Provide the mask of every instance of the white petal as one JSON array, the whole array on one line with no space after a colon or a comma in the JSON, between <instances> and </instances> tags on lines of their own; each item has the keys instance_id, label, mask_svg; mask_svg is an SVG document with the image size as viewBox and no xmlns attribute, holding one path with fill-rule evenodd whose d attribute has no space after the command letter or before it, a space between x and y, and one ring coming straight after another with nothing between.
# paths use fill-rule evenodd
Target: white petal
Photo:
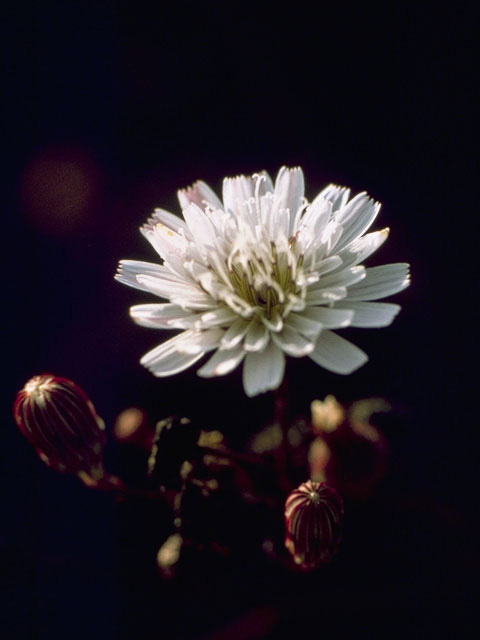
<instances>
[{"instance_id":1,"label":"white petal","mask_svg":"<svg viewBox=\"0 0 480 640\"><path fill-rule=\"evenodd\" d=\"M263 170L257 174L261 177L261 181L259 185L259 196L263 196L269 193L272 194L274 193L274 188L272 180L270 176L267 171Z\"/></svg>"},{"instance_id":2,"label":"white petal","mask_svg":"<svg viewBox=\"0 0 480 640\"><path fill-rule=\"evenodd\" d=\"M127 278L131 279L135 276L137 283L137 288L154 294L164 298L169 298L172 303L176 304L184 309L205 310L218 308L218 303L204 292L196 285L188 282L176 274L172 274L167 268L159 265L157 273L160 275L147 275L143 273L135 275L140 268L138 265L142 265L147 263L133 263L134 267L128 264L117 279L128 284L123 278L124 274L130 271Z\"/></svg>"},{"instance_id":3,"label":"white petal","mask_svg":"<svg viewBox=\"0 0 480 640\"><path fill-rule=\"evenodd\" d=\"M371 201L371 199L365 191L359 193L355 196L342 207L338 211L335 218L342 226L358 216L358 215Z\"/></svg>"},{"instance_id":4,"label":"white petal","mask_svg":"<svg viewBox=\"0 0 480 640\"><path fill-rule=\"evenodd\" d=\"M389 235L389 229L387 228L380 231L370 233L365 235L351 243L348 248L340 251L338 255L342 261L342 265L339 269L357 265L364 261L367 258L383 244Z\"/></svg>"},{"instance_id":5,"label":"white petal","mask_svg":"<svg viewBox=\"0 0 480 640\"><path fill-rule=\"evenodd\" d=\"M146 223L145 227L151 226L152 228L159 222L173 231L177 233L185 235L189 240L191 236L186 225L185 221L176 215L160 208L156 208L150 219Z\"/></svg>"},{"instance_id":6,"label":"white petal","mask_svg":"<svg viewBox=\"0 0 480 640\"><path fill-rule=\"evenodd\" d=\"M343 229L342 234L335 247L336 252L343 249L350 243L362 235L371 225L378 214L381 205L375 202L365 193L361 193L356 196L344 207L335 214L335 221L339 223Z\"/></svg>"},{"instance_id":7,"label":"white petal","mask_svg":"<svg viewBox=\"0 0 480 640\"><path fill-rule=\"evenodd\" d=\"M144 327L157 328L183 328L183 326L177 326L174 322L187 318L193 317L191 312L181 309L179 306L168 303L163 304L143 304L130 307L130 315L136 323Z\"/></svg>"},{"instance_id":8,"label":"white petal","mask_svg":"<svg viewBox=\"0 0 480 640\"><path fill-rule=\"evenodd\" d=\"M328 273L343 266L341 257L338 255L333 255L326 258L317 263L314 268L317 273L321 275Z\"/></svg>"},{"instance_id":9,"label":"white petal","mask_svg":"<svg viewBox=\"0 0 480 640\"><path fill-rule=\"evenodd\" d=\"M202 358L204 354L202 353L194 355L190 354L185 354L178 352L173 352L164 356L148 368L155 377L167 377L181 372L195 364L198 360Z\"/></svg>"},{"instance_id":10,"label":"white petal","mask_svg":"<svg viewBox=\"0 0 480 640\"><path fill-rule=\"evenodd\" d=\"M250 199L254 197L255 187L255 182L252 177L248 177L242 175L232 178L225 178L223 182L223 201L225 210L237 215L241 213L243 204Z\"/></svg>"},{"instance_id":11,"label":"white petal","mask_svg":"<svg viewBox=\"0 0 480 640\"><path fill-rule=\"evenodd\" d=\"M357 347L348 341L329 330L325 330L321 333L314 350L309 357L322 367L335 373L344 374L350 374L364 364L368 359L367 355Z\"/></svg>"},{"instance_id":12,"label":"white petal","mask_svg":"<svg viewBox=\"0 0 480 640\"><path fill-rule=\"evenodd\" d=\"M199 270L195 276L196 280L200 286L200 289L209 294L212 298L217 300L223 297L222 292L226 291L230 294L230 289L226 288L224 284L220 282L214 272L208 269Z\"/></svg>"},{"instance_id":13,"label":"white petal","mask_svg":"<svg viewBox=\"0 0 480 640\"><path fill-rule=\"evenodd\" d=\"M322 256L330 255L340 239L343 232L343 227L339 223L334 220L330 220L315 245L316 247L321 249L322 253Z\"/></svg>"},{"instance_id":14,"label":"white petal","mask_svg":"<svg viewBox=\"0 0 480 640\"><path fill-rule=\"evenodd\" d=\"M376 300L396 293L406 288L410 284L409 269L409 265L405 263L394 263L366 269L366 276L363 281L349 288L348 295L348 300Z\"/></svg>"},{"instance_id":15,"label":"white petal","mask_svg":"<svg viewBox=\"0 0 480 640\"><path fill-rule=\"evenodd\" d=\"M183 280L168 270L165 266L146 262L131 260L122 260L119 264L115 278L118 281L131 287L145 291L150 291L148 287L138 282L137 275L144 275L157 276L163 279L168 279L177 282L183 282Z\"/></svg>"},{"instance_id":16,"label":"white petal","mask_svg":"<svg viewBox=\"0 0 480 640\"><path fill-rule=\"evenodd\" d=\"M291 313L286 317L285 325L297 331L308 338L316 339L320 333L323 327L322 323L318 322L314 319L307 317L303 311L302 314Z\"/></svg>"},{"instance_id":17,"label":"white petal","mask_svg":"<svg viewBox=\"0 0 480 640\"><path fill-rule=\"evenodd\" d=\"M344 301L340 301L334 308L311 306L304 310L302 315L318 322L328 329L336 329L345 327L350 325L354 317L354 312L349 310L346 308L338 308L336 307Z\"/></svg>"},{"instance_id":18,"label":"white petal","mask_svg":"<svg viewBox=\"0 0 480 640\"><path fill-rule=\"evenodd\" d=\"M211 377L225 375L235 369L245 356L245 352L242 347L238 347L227 351L217 350L213 355L196 373L201 377Z\"/></svg>"},{"instance_id":19,"label":"white petal","mask_svg":"<svg viewBox=\"0 0 480 640\"><path fill-rule=\"evenodd\" d=\"M366 328L375 328L384 327L390 325L395 317L401 309L400 305L389 303L366 302L358 301L341 301L337 303L335 308L328 311L333 311L343 309L353 310L354 316L350 326Z\"/></svg>"},{"instance_id":20,"label":"white petal","mask_svg":"<svg viewBox=\"0 0 480 640\"><path fill-rule=\"evenodd\" d=\"M341 299L346 297L347 293L346 287L331 287L333 288L322 290L324 289L320 289L313 291L309 289L307 291L305 300L307 305L327 304L335 302Z\"/></svg>"},{"instance_id":21,"label":"white petal","mask_svg":"<svg viewBox=\"0 0 480 640\"><path fill-rule=\"evenodd\" d=\"M140 230L142 234L150 243L162 258L167 259L169 252L186 257L188 249L188 241L186 237L177 233L167 226L160 222L156 222L153 226L148 224L143 226Z\"/></svg>"},{"instance_id":22,"label":"white petal","mask_svg":"<svg viewBox=\"0 0 480 640\"><path fill-rule=\"evenodd\" d=\"M259 171L246 179L251 182L248 188L249 192L253 186L253 193L255 197L259 196L261 200L262 197L268 194L273 195L274 190L272 180L267 171Z\"/></svg>"},{"instance_id":23,"label":"white petal","mask_svg":"<svg viewBox=\"0 0 480 640\"><path fill-rule=\"evenodd\" d=\"M291 214L289 208L277 207L274 201L274 205L268 219L266 221L267 234L269 239L277 243L281 236L286 239L291 235L290 229L291 225Z\"/></svg>"},{"instance_id":24,"label":"white petal","mask_svg":"<svg viewBox=\"0 0 480 640\"><path fill-rule=\"evenodd\" d=\"M312 201L312 206L318 201L316 200L324 199L329 201L332 205L332 211L334 212L343 207L347 203L350 193L350 189L332 184L330 184L319 193L317 197Z\"/></svg>"},{"instance_id":25,"label":"white petal","mask_svg":"<svg viewBox=\"0 0 480 640\"><path fill-rule=\"evenodd\" d=\"M251 397L264 392L278 388L283 378L285 365L285 357L282 351L271 341L263 352L256 352L247 354L243 368L243 382L246 395Z\"/></svg>"},{"instance_id":26,"label":"white petal","mask_svg":"<svg viewBox=\"0 0 480 640\"><path fill-rule=\"evenodd\" d=\"M187 253L178 253L170 252L165 255L164 263L171 273L175 275L182 280L191 283L192 281L192 274L195 270L195 268L191 266L195 264L198 269L206 268L204 264L198 264L205 261L198 255L193 256L192 253L198 254L198 251L192 252L192 246L191 242L186 252Z\"/></svg>"},{"instance_id":27,"label":"white petal","mask_svg":"<svg viewBox=\"0 0 480 640\"><path fill-rule=\"evenodd\" d=\"M193 311L189 308L186 309L175 304L167 304L163 305L157 304L145 304L130 308L130 313L137 323L147 327L172 329L170 328L204 330L224 325L231 322L236 316L227 310L223 309L217 309L203 313L201 309ZM162 307L171 307L172 311L168 310L160 309Z\"/></svg>"},{"instance_id":28,"label":"white petal","mask_svg":"<svg viewBox=\"0 0 480 640\"><path fill-rule=\"evenodd\" d=\"M204 328L201 321L201 317L199 313L194 313L190 310L187 310L188 315L183 318L176 319L168 322L168 326L166 328L186 329L197 330Z\"/></svg>"},{"instance_id":29,"label":"white petal","mask_svg":"<svg viewBox=\"0 0 480 640\"><path fill-rule=\"evenodd\" d=\"M276 307L275 307L268 318L263 314L261 316L261 320L270 331L277 332L281 331L283 327L283 319L280 314Z\"/></svg>"},{"instance_id":30,"label":"white petal","mask_svg":"<svg viewBox=\"0 0 480 640\"><path fill-rule=\"evenodd\" d=\"M319 199L316 203L309 206L302 217L295 222L295 229L291 230L296 233L296 241L299 252L307 254L311 252L316 251L323 242L323 237L327 224L331 217L331 204L327 200Z\"/></svg>"},{"instance_id":31,"label":"white petal","mask_svg":"<svg viewBox=\"0 0 480 640\"><path fill-rule=\"evenodd\" d=\"M225 262L222 258L217 250L213 249L214 250L207 251L207 257L210 268L214 270L219 278L225 285L233 290L233 288L228 272Z\"/></svg>"},{"instance_id":32,"label":"white petal","mask_svg":"<svg viewBox=\"0 0 480 640\"><path fill-rule=\"evenodd\" d=\"M293 221L298 210L303 203L304 193L304 179L302 170L298 167L290 169L282 166L277 176L275 184L275 207L277 210L282 209L288 209L290 213L290 220Z\"/></svg>"},{"instance_id":33,"label":"white petal","mask_svg":"<svg viewBox=\"0 0 480 640\"><path fill-rule=\"evenodd\" d=\"M190 203L183 211L184 218L193 237L195 242L207 247L215 247L215 229L206 213L198 206L194 203Z\"/></svg>"},{"instance_id":34,"label":"white petal","mask_svg":"<svg viewBox=\"0 0 480 640\"><path fill-rule=\"evenodd\" d=\"M221 343L221 348L228 350L232 349L239 345L246 333L249 326L249 321L242 318L239 318L233 322L233 323L227 330L222 338Z\"/></svg>"},{"instance_id":35,"label":"white petal","mask_svg":"<svg viewBox=\"0 0 480 640\"><path fill-rule=\"evenodd\" d=\"M308 340L294 329L288 326L285 326L281 333L272 333L271 336L276 345L289 355L295 357L302 357L312 352L315 346L315 342Z\"/></svg>"},{"instance_id":36,"label":"white petal","mask_svg":"<svg viewBox=\"0 0 480 640\"><path fill-rule=\"evenodd\" d=\"M237 319L237 315L233 313L230 309L221 308L202 314L201 317L202 328L208 328L217 326L221 326L230 325Z\"/></svg>"},{"instance_id":37,"label":"white petal","mask_svg":"<svg viewBox=\"0 0 480 640\"><path fill-rule=\"evenodd\" d=\"M189 338L182 341L178 348L182 353L193 354L204 353L212 350L218 347L225 332L221 329L213 328L211 329L192 332Z\"/></svg>"},{"instance_id":38,"label":"white petal","mask_svg":"<svg viewBox=\"0 0 480 640\"><path fill-rule=\"evenodd\" d=\"M254 308L251 304L235 293L225 289L223 293L222 300L225 303L238 315L239 315L243 318L251 318L254 312Z\"/></svg>"},{"instance_id":39,"label":"white petal","mask_svg":"<svg viewBox=\"0 0 480 640\"><path fill-rule=\"evenodd\" d=\"M144 366L148 367L163 355L175 351L182 342L190 339L193 332L189 330L181 333L160 344L142 357L141 362Z\"/></svg>"},{"instance_id":40,"label":"white petal","mask_svg":"<svg viewBox=\"0 0 480 640\"><path fill-rule=\"evenodd\" d=\"M185 309L196 311L205 311L218 308L218 303L209 296L202 292L185 294L184 292L172 294L170 297L171 302Z\"/></svg>"},{"instance_id":41,"label":"white petal","mask_svg":"<svg viewBox=\"0 0 480 640\"><path fill-rule=\"evenodd\" d=\"M147 291L164 298L169 298L175 295L181 294L187 297L191 295L192 297L201 294L205 295L198 286L183 282L168 280L162 277L153 276L142 274L137 276L137 282L144 287Z\"/></svg>"},{"instance_id":42,"label":"white petal","mask_svg":"<svg viewBox=\"0 0 480 640\"><path fill-rule=\"evenodd\" d=\"M193 365L196 361L202 357L203 353L197 354L184 354L179 351L179 347L187 340L191 339L191 331L186 331L161 344L143 356L140 362L156 376L161 377L172 375L180 372Z\"/></svg>"},{"instance_id":43,"label":"white petal","mask_svg":"<svg viewBox=\"0 0 480 640\"><path fill-rule=\"evenodd\" d=\"M177 194L182 209L186 209L190 203L194 203L204 211L207 207L214 209L222 209L223 206L220 200L211 188L203 181L200 180L195 182L192 186L182 190L179 190Z\"/></svg>"},{"instance_id":44,"label":"white petal","mask_svg":"<svg viewBox=\"0 0 480 640\"><path fill-rule=\"evenodd\" d=\"M255 319L253 319L250 323L243 343L244 349L249 352L263 351L269 340L269 332L266 326Z\"/></svg>"},{"instance_id":45,"label":"white petal","mask_svg":"<svg viewBox=\"0 0 480 640\"><path fill-rule=\"evenodd\" d=\"M298 312L302 312L306 307L306 302L302 296L289 293L287 296L286 302L283 313L285 318L291 311Z\"/></svg>"},{"instance_id":46,"label":"white petal","mask_svg":"<svg viewBox=\"0 0 480 640\"><path fill-rule=\"evenodd\" d=\"M337 273L324 276L316 283L309 288L309 290L328 289L332 287L349 287L364 279L366 275L366 269L362 265L340 270Z\"/></svg>"}]
</instances>

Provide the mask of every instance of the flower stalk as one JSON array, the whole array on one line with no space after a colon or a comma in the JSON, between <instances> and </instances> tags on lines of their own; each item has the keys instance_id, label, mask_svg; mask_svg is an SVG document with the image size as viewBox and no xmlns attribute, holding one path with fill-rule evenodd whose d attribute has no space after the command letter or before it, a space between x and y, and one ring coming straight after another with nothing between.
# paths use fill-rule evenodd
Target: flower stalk
<instances>
[{"instance_id":1,"label":"flower stalk","mask_svg":"<svg viewBox=\"0 0 480 640\"><path fill-rule=\"evenodd\" d=\"M292 462L289 441L289 429L290 425L289 416L287 379L285 376L281 385L274 393L274 421L280 427L281 433L281 444L276 452L277 472L280 488L284 493L288 493L292 487Z\"/></svg>"}]
</instances>

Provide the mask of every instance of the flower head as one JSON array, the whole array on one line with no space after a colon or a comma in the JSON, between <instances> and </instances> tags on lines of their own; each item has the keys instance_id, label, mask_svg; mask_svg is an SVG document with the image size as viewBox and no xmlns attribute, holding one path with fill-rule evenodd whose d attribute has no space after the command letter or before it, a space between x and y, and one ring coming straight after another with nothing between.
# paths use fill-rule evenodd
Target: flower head
<instances>
[{"instance_id":1,"label":"flower head","mask_svg":"<svg viewBox=\"0 0 480 640\"><path fill-rule=\"evenodd\" d=\"M327 485L309 480L290 493L285 503L286 547L293 556L295 563L306 569L313 569L330 560L337 550L340 539L343 514L343 501L339 494Z\"/></svg>"},{"instance_id":2,"label":"flower head","mask_svg":"<svg viewBox=\"0 0 480 640\"><path fill-rule=\"evenodd\" d=\"M106 440L105 427L102 419L98 416L92 403L83 391L73 381L48 374L43 374L32 377L17 395L14 407L14 417L21 432L34 447L41 460L58 471L76 473L84 482L90 480L94 482L104 477L102 457Z\"/></svg>"},{"instance_id":3,"label":"flower head","mask_svg":"<svg viewBox=\"0 0 480 640\"><path fill-rule=\"evenodd\" d=\"M183 330L145 355L140 362L159 377L168 376L189 368L208 352L214 353L197 373L204 377L226 375L242 362L245 393L252 396L278 387L283 379L286 355L297 357L308 356L321 366L336 373L350 374L368 359L364 352L331 330L348 326L381 327L389 325L401 307L395 304L372 302L402 290L409 284L408 265L400 263L366 269L361 263L383 243L388 234L388 229L366 234L381 208L364 192L350 199L348 189L330 184L309 203L304 197L304 178L300 168L281 168L274 185L267 173L224 179L223 201L201 180L178 194L184 220L159 208L140 230L162 258L163 264L121 260L116 278L123 283L166 299L165 303L135 305L130 310L132 318L143 327Z\"/></svg>"}]
</instances>

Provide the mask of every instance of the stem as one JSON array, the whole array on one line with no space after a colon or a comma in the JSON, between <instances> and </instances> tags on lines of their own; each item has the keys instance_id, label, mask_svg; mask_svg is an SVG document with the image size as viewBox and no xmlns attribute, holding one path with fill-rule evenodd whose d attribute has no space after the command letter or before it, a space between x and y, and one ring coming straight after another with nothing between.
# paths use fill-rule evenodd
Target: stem
<instances>
[{"instance_id":1,"label":"stem","mask_svg":"<svg viewBox=\"0 0 480 640\"><path fill-rule=\"evenodd\" d=\"M291 455L288 440L289 421L287 395L287 380L285 375L282 383L279 388L274 391L274 417L275 423L279 425L282 435L281 447L278 451L277 458L277 469L279 477L279 484L281 489L287 494L291 489Z\"/></svg>"}]
</instances>

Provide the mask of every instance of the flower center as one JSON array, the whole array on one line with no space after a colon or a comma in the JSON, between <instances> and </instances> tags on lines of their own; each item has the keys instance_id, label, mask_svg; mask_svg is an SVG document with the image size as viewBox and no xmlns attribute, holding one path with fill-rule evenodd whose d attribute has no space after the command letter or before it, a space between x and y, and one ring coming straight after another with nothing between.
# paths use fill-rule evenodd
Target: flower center
<instances>
[{"instance_id":1,"label":"flower center","mask_svg":"<svg viewBox=\"0 0 480 640\"><path fill-rule=\"evenodd\" d=\"M257 313L269 318L276 312L283 316L293 304L303 298L302 289L303 273L301 267L302 257L296 258L294 251L294 238L289 241L280 239L280 242L245 242L236 247L230 255L227 266L230 280L235 292L249 307L254 308Z\"/></svg>"}]
</instances>

